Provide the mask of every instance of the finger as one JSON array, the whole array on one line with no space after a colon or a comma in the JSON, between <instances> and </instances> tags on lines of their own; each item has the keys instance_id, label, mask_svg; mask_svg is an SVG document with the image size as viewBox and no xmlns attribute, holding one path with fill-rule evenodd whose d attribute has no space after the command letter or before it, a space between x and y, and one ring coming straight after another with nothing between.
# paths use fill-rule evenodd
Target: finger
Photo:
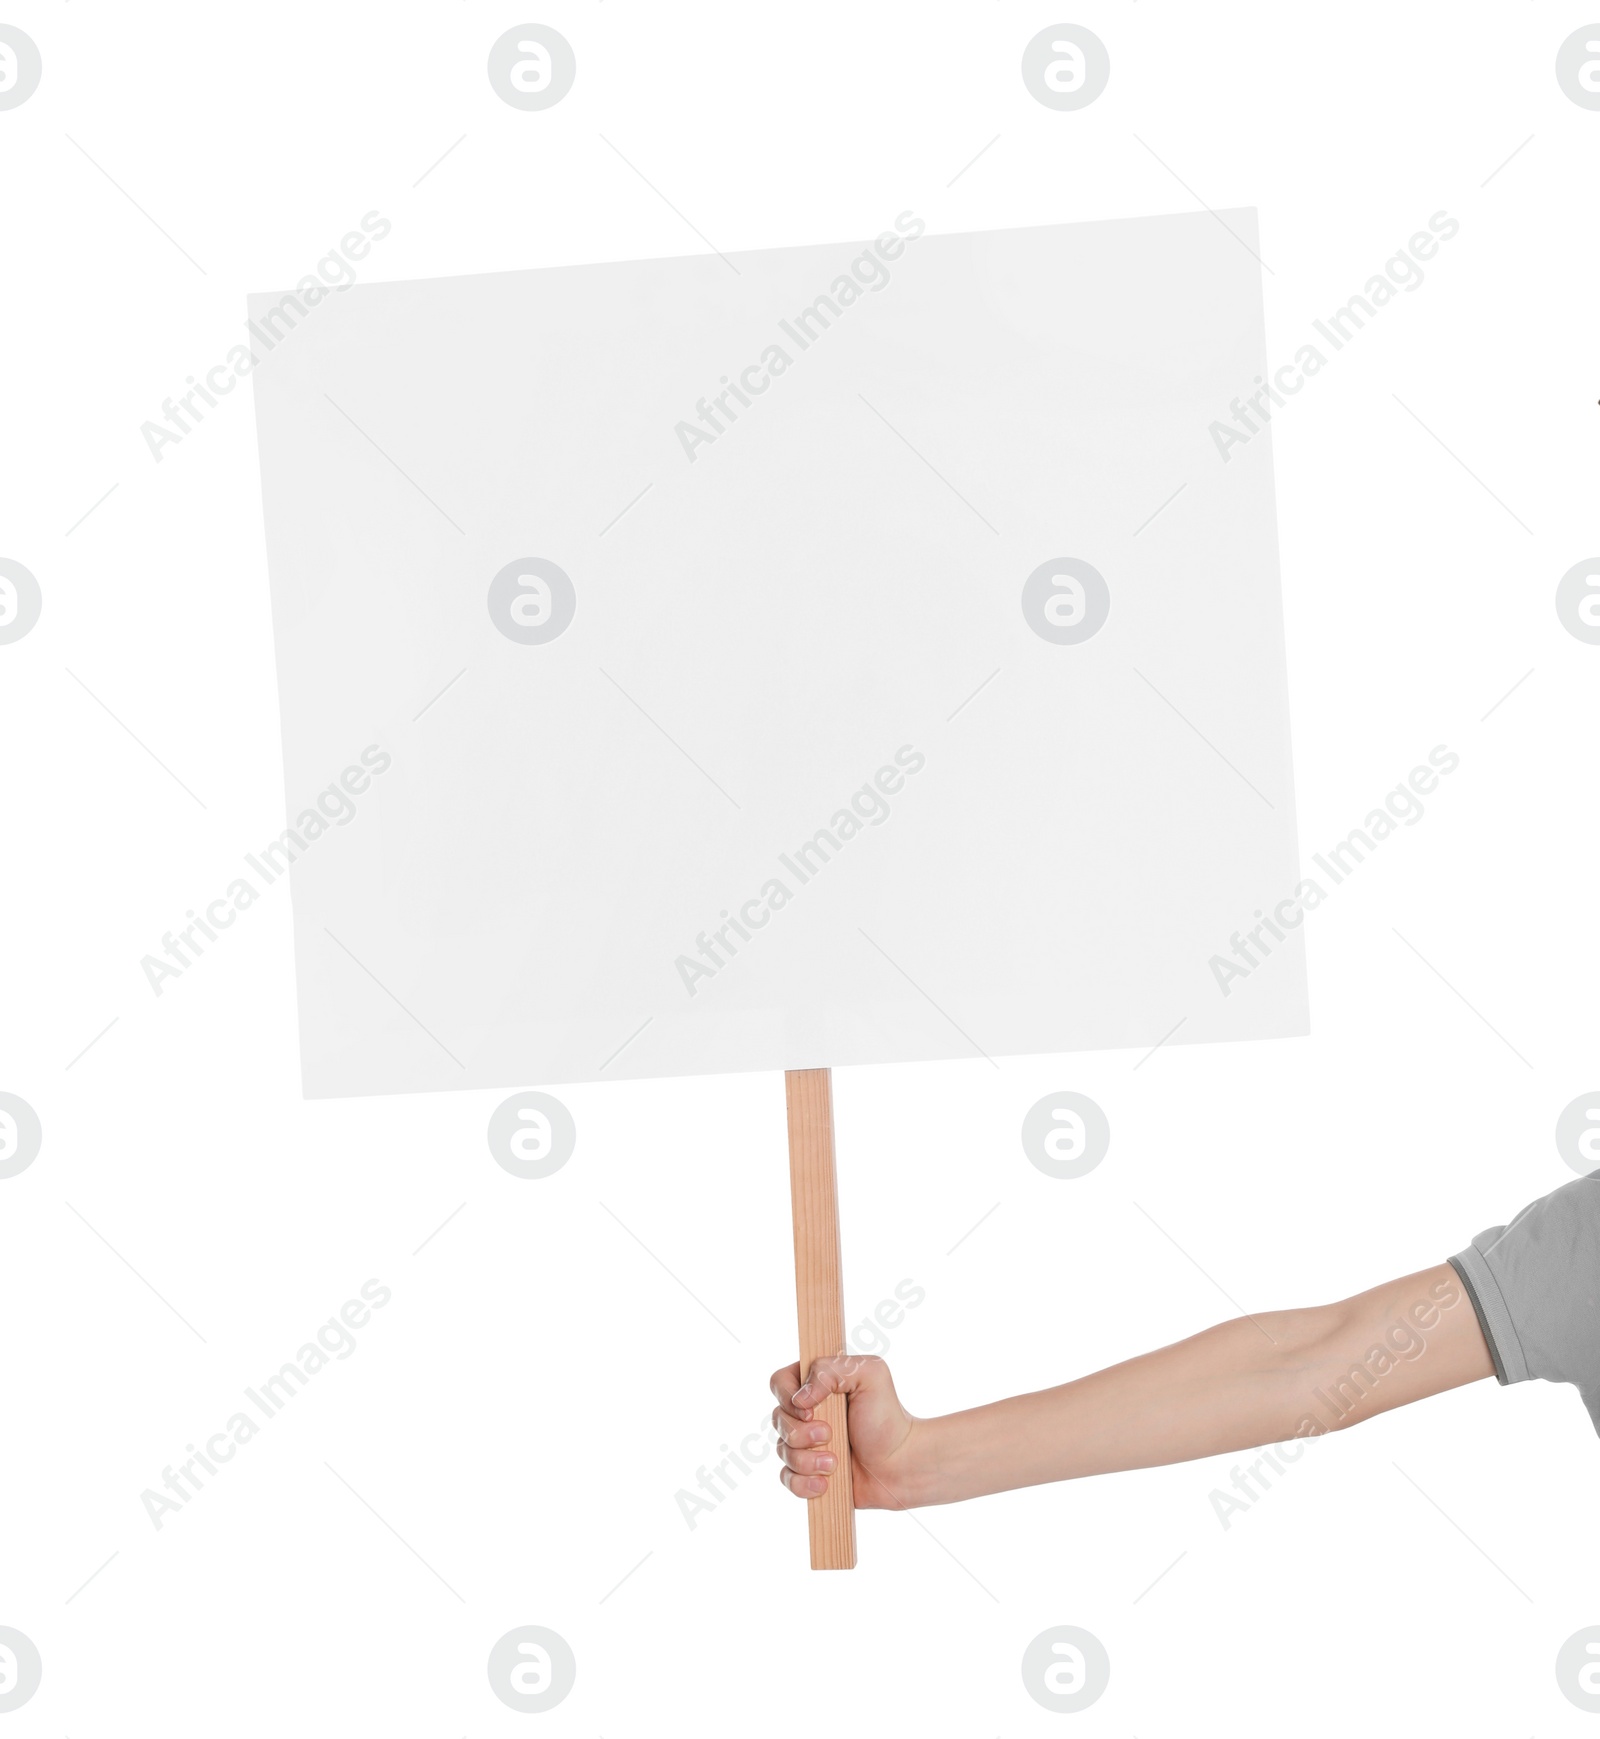
<instances>
[{"instance_id":1,"label":"finger","mask_svg":"<svg viewBox=\"0 0 1600 1739\"><path fill-rule=\"evenodd\" d=\"M793 1495L806 1499L812 1499L824 1495L827 1489L827 1479L820 1476L799 1476L786 1467L779 1469L780 1480Z\"/></svg>"},{"instance_id":2,"label":"finger","mask_svg":"<svg viewBox=\"0 0 1600 1739\"><path fill-rule=\"evenodd\" d=\"M793 1408L792 1399L800 1381L800 1366L796 1363L774 1372L769 1382L769 1389L783 1410L795 1417L804 1417L804 1410Z\"/></svg>"},{"instance_id":3,"label":"finger","mask_svg":"<svg viewBox=\"0 0 1600 1739\"><path fill-rule=\"evenodd\" d=\"M837 1392L840 1386L837 1373L832 1370L825 1361L818 1360L813 1365L806 1382L798 1387L790 1398L788 1409L803 1418L809 1418L812 1412L829 1396Z\"/></svg>"},{"instance_id":4,"label":"finger","mask_svg":"<svg viewBox=\"0 0 1600 1739\"><path fill-rule=\"evenodd\" d=\"M834 1472L837 1466L836 1456L831 1451L808 1448L801 1448L779 1443L778 1452L781 1463L797 1475L808 1476L828 1475Z\"/></svg>"},{"instance_id":5,"label":"finger","mask_svg":"<svg viewBox=\"0 0 1600 1739\"><path fill-rule=\"evenodd\" d=\"M780 1441L798 1447L812 1447L826 1443L831 1438L831 1427L824 1421L784 1413L780 1408L773 1412L773 1423Z\"/></svg>"}]
</instances>

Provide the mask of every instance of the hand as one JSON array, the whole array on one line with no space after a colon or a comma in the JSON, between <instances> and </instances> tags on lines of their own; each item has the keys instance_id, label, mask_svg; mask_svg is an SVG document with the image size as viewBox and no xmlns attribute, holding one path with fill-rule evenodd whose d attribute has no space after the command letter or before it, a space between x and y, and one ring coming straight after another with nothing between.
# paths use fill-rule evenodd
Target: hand
<instances>
[{"instance_id":1,"label":"hand","mask_svg":"<svg viewBox=\"0 0 1600 1739\"><path fill-rule=\"evenodd\" d=\"M807 1383L801 1387L798 1364L774 1372L769 1387L779 1403L771 1418L779 1434L780 1480L795 1496L813 1500L828 1490L828 1475L837 1470L837 1456L829 1446L831 1427L814 1412L826 1397L839 1392L845 1395L855 1508L907 1508L920 1501L912 1477L912 1441L917 1423L901 1406L887 1365L878 1357L847 1355L816 1360Z\"/></svg>"}]
</instances>

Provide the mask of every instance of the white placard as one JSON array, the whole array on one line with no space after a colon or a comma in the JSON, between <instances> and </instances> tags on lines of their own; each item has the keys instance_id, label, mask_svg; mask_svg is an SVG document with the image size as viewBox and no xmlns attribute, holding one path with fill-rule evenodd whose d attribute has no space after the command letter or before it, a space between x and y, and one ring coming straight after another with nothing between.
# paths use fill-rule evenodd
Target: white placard
<instances>
[{"instance_id":1,"label":"white placard","mask_svg":"<svg viewBox=\"0 0 1600 1739\"><path fill-rule=\"evenodd\" d=\"M256 296L256 393L291 830L269 871L291 856L304 1081L313 1096L1013 1054L1297 1034L1307 1023L1263 336L1254 213L1236 211L934 238L904 213L874 242L351 287L310 308ZM1221 451L1210 426L1255 395L1257 436Z\"/></svg>"}]
</instances>

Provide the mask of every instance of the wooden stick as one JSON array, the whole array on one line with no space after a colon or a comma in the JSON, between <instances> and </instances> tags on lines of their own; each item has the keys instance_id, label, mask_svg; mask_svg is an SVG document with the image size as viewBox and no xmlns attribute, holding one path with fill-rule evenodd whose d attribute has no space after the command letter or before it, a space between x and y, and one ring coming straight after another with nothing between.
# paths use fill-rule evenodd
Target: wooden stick
<instances>
[{"instance_id":1,"label":"wooden stick","mask_svg":"<svg viewBox=\"0 0 1600 1739\"><path fill-rule=\"evenodd\" d=\"M816 1359L846 1352L830 1069L786 1070L786 1091L801 1377L806 1380ZM852 1569L856 1562L852 1469L847 1432L845 1395L835 1393L814 1412L833 1429L827 1448L837 1456L837 1470L829 1477L827 1494L807 1503L812 1569Z\"/></svg>"}]
</instances>

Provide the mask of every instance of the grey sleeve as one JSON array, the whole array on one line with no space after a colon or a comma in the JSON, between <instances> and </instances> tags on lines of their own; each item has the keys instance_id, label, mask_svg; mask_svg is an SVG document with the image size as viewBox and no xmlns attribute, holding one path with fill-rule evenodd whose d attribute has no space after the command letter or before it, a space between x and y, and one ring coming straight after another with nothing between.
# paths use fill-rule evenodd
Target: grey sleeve
<instances>
[{"instance_id":1,"label":"grey sleeve","mask_svg":"<svg viewBox=\"0 0 1600 1739\"><path fill-rule=\"evenodd\" d=\"M1600 1175L1599 1171L1561 1187L1524 1208L1509 1224L1484 1230L1450 1262L1464 1283L1489 1346L1499 1382L1512 1383L1538 1378L1575 1385L1600 1432Z\"/></svg>"}]
</instances>

